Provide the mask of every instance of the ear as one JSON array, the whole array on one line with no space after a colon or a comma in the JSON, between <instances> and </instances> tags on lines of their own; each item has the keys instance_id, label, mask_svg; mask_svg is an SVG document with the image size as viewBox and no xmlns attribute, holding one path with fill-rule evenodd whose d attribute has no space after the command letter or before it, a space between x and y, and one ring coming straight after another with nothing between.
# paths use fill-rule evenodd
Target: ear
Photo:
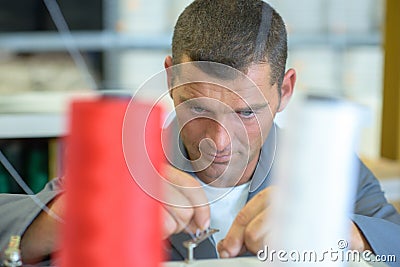
<instances>
[{"instance_id":1,"label":"ear","mask_svg":"<svg viewBox=\"0 0 400 267\"><path fill-rule=\"evenodd\" d=\"M166 56L166 57L164 61L164 67L166 72L167 78L168 88L170 96L172 97L172 89L171 91L172 85L172 75L170 67L172 67L173 63L172 62L172 57L170 55Z\"/></svg>"},{"instance_id":2,"label":"ear","mask_svg":"<svg viewBox=\"0 0 400 267\"><path fill-rule=\"evenodd\" d=\"M167 69L173 65L172 61L172 57L169 55L167 56L166 57L164 62L164 66L166 70Z\"/></svg>"},{"instance_id":3,"label":"ear","mask_svg":"<svg viewBox=\"0 0 400 267\"><path fill-rule=\"evenodd\" d=\"M283 111L286 107L290 100L293 94L295 84L296 80L296 72L294 69L290 69L285 73L281 88L281 99L278 111L279 112Z\"/></svg>"}]
</instances>

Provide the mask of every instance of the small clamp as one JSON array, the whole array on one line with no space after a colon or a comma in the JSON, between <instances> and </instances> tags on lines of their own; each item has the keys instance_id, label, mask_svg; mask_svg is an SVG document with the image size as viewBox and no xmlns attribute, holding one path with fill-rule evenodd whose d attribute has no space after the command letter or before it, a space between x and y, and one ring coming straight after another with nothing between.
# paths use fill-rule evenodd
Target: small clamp
<instances>
[{"instance_id":1,"label":"small clamp","mask_svg":"<svg viewBox=\"0 0 400 267\"><path fill-rule=\"evenodd\" d=\"M203 231L197 230L194 238L190 240L184 241L183 244L184 247L187 248L187 257L184 262L190 263L194 261L194 252L193 254L194 248L195 248L202 242L207 239L214 234L220 231L218 230L220 229L209 228Z\"/></svg>"}]
</instances>

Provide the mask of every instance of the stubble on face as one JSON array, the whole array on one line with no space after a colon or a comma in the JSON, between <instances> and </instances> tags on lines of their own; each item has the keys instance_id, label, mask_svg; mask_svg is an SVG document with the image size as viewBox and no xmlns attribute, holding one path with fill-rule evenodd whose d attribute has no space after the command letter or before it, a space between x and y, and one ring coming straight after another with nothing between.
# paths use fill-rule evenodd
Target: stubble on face
<instances>
[{"instance_id":1,"label":"stubble on face","mask_svg":"<svg viewBox=\"0 0 400 267\"><path fill-rule=\"evenodd\" d=\"M181 127L181 137L197 175L204 183L211 183L215 186L226 187L244 183L250 180L257 164L261 148L270 130L274 116L279 105L279 95L276 86L270 86L268 74L270 70L267 64L252 65L248 71L246 79L240 77L228 86L212 84L201 82L186 84L173 89L172 95ZM214 155L214 159L209 157Z\"/></svg>"}]
</instances>

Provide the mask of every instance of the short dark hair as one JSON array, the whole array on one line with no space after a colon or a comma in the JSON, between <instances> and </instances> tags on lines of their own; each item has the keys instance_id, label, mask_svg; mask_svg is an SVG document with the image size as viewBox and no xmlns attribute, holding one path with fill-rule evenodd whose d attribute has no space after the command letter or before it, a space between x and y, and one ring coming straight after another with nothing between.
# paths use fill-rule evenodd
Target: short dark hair
<instances>
[{"instance_id":1,"label":"short dark hair","mask_svg":"<svg viewBox=\"0 0 400 267\"><path fill-rule=\"evenodd\" d=\"M268 4L260 0L195 0L181 13L175 26L172 44L172 52L173 64L182 63L183 57L187 56L192 61L209 61L225 64L246 73L250 65L254 63L269 63L271 68L271 85L277 83L280 90L284 75L287 56L287 35L285 25L280 15ZM269 32L262 34L264 38L260 40L259 32L267 28L262 25L266 20L262 17L266 9L270 15L267 19L270 23ZM259 46L258 42L262 43L262 52L256 53Z\"/></svg>"}]
</instances>

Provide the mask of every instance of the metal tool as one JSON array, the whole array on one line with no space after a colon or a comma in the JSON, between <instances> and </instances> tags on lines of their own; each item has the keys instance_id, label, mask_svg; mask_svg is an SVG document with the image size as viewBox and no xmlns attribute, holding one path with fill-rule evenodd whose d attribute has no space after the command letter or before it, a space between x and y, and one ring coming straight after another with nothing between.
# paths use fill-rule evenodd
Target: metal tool
<instances>
[{"instance_id":1,"label":"metal tool","mask_svg":"<svg viewBox=\"0 0 400 267\"><path fill-rule=\"evenodd\" d=\"M189 240L183 242L183 246L188 249L187 250L187 258L185 259L186 263L190 263L194 261L194 248L195 248L202 242L210 237L214 234L220 231L218 230L220 229L209 228L203 231L199 230L197 230L195 235L193 239Z\"/></svg>"}]
</instances>

